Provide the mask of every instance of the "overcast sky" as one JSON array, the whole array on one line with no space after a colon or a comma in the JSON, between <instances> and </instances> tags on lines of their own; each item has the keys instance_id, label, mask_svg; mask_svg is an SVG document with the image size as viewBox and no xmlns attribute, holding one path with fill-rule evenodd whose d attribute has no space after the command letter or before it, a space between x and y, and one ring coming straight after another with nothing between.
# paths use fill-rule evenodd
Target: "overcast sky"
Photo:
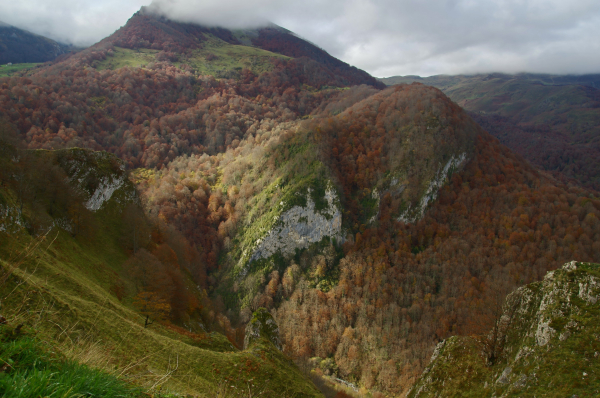
<instances>
[{"instance_id":1,"label":"overcast sky","mask_svg":"<svg viewBox=\"0 0 600 398\"><path fill-rule=\"evenodd\" d=\"M202 23L235 27L253 25L268 20L293 31L321 47L333 55L378 77L413 74L424 75L488 72L600 73L600 0L594 0L313 0L159 0L159 6L173 18ZM93 44L125 24L128 18L143 5L148 5L151 0L3 0L0 4L0 20L59 41L82 45Z\"/></svg>"}]
</instances>

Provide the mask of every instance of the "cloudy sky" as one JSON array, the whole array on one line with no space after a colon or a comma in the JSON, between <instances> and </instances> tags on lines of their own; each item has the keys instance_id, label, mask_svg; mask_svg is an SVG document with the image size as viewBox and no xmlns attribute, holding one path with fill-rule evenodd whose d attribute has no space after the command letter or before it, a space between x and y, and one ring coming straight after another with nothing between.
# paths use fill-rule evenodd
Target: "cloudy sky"
<instances>
[{"instance_id":1,"label":"cloudy sky","mask_svg":"<svg viewBox=\"0 0 600 398\"><path fill-rule=\"evenodd\" d=\"M424 76L446 73L451 74L485 72L600 73L600 0L327 0L158 0L159 7L175 19L232 27L252 26L267 20L289 29L323 48L331 54L378 77L413 74ZM82 45L93 44L125 24L128 18L143 5L148 5L151 0L7 0L0 3L0 20L59 41Z\"/></svg>"}]
</instances>

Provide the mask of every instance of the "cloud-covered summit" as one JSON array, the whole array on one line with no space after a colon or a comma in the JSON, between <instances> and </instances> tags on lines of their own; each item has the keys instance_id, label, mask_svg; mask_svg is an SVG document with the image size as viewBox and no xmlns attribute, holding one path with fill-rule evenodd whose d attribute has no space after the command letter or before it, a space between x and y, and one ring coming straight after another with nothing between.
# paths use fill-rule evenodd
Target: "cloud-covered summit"
<instances>
[{"instance_id":1,"label":"cloud-covered summit","mask_svg":"<svg viewBox=\"0 0 600 398\"><path fill-rule=\"evenodd\" d=\"M331 54L376 76L415 74L421 75L487 72L598 73L600 68L600 3L596 0L532 0L527 2L510 0L431 0L426 2L415 0L308 0L300 2L296 0L157 0L149 7L175 20L229 28L259 27L269 21L284 27L317 44ZM100 0L90 1L64 0L23 0L0 3L0 14L5 22L63 42L89 45L112 33L126 22L128 18L150 0Z\"/></svg>"},{"instance_id":2,"label":"cloud-covered summit","mask_svg":"<svg viewBox=\"0 0 600 398\"><path fill-rule=\"evenodd\" d=\"M221 27L229 29L235 29L256 28L266 26L270 23L264 16L265 12L258 7L254 3L246 1L229 1L229 7L223 7L222 2L216 1L206 1L200 2L193 0L155 0L147 7L145 7L146 11L169 18L176 21L190 23L194 23L209 27Z\"/></svg>"}]
</instances>

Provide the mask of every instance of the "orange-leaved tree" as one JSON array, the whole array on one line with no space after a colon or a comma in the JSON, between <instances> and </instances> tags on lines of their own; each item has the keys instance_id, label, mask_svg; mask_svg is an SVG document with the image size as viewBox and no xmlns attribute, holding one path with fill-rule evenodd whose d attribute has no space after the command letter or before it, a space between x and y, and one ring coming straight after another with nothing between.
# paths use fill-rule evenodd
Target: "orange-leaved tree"
<instances>
[{"instance_id":1,"label":"orange-leaved tree","mask_svg":"<svg viewBox=\"0 0 600 398\"><path fill-rule=\"evenodd\" d=\"M145 328L151 324L156 320L160 321L166 319L171 311L171 307L168 301L159 296L156 292L146 291L142 291L135 296L133 304L138 309L141 314L146 316L145 323Z\"/></svg>"}]
</instances>

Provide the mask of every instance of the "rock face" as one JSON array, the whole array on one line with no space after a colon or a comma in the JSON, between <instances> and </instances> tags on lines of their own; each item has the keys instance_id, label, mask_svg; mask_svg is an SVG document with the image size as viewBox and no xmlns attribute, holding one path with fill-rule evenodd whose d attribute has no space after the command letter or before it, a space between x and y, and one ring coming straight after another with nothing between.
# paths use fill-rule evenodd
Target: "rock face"
<instances>
[{"instance_id":1,"label":"rock face","mask_svg":"<svg viewBox=\"0 0 600 398\"><path fill-rule=\"evenodd\" d=\"M282 347L279 335L279 329L273 317L266 308L258 308L253 314L252 318L246 327L244 341L244 349L249 348L252 344L261 339L264 339L270 342L281 351Z\"/></svg>"},{"instance_id":2,"label":"rock face","mask_svg":"<svg viewBox=\"0 0 600 398\"><path fill-rule=\"evenodd\" d=\"M328 204L327 208L320 212L315 209L315 204L308 193L306 207L295 206L281 215L277 224L262 240L258 241L255 249L248 263L263 258L268 258L279 251L284 256L294 254L295 250L308 247L312 243L320 242L326 236L342 241L342 215L335 203L337 199L335 192L332 188L327 188L325 195Z\"/></svg>"},{"instance_id":3,"label":"rock face","mask_svg":"<svg viewBox=\"0 0 600 398\"><path fill-rule=\"evenodd\" d=\"M66 150L55 151L59 164L66 171L71 183L77 186L88 198L85 203L86 209L96 212L112 199L119 204L130 203L136 200L136 192L132 183L128 181L123 162L110 153L99 151L93 151L75 148Z\"/></svg>"},{"instance_id":4,"label":"rock face","mask_svg":"<svg viewBox=\"0 0 600 398\"><path fill-rule=\"evenodd\" d=\"M504 342L504 349L497 361L490 365L484 358L482 340L463 336L454 336L439 344L436 348L429 364L410 392L409 397L457 396L468 392L470 396L487 397L531 396L598 396L600 390L600 265L573 261L554 271L548 272L543 281L530 284L517 290L507 297L507 303L516 303L516 307L506 304L500 321L506 326L497 340ZM513 322L506 322L510 316Z\"/></svg>"},{"instance_id":5,"label":"rock face","mask_svg":"<svg viewBox=\"0 0 600 398\"><path fill-rule=\"evenodd\" d=\"M24 226L22 216L20 212L18 207L11 207L7 205L0 204L0 232L12 233L16 233Z\"/></svg>"},{"instance_id":6,"label":"rock face","mask_svg":"<svg viewBox=\"0 0 600 398\"><path fill-rule=\"evenodd\" d=\"M437 197L440 189L446 182L451 174L461 168L466 164L467 154L466 152L456 156L452 156L445 166L439 169L434 178L430 182L418 205L415 207L410 207L403 212L398 218L398 221L410 223L420 220L424 215L429 203L433 202Z\"/></svg>"},{"instance_id":7,"label":"rock face","mask_svg":"<svg viewBox=\"0 0 600 398\"><path fill-rule=\"evenodd\" d=\"M108 202L121 209L128 203L139 203L135 187L128 179L123 162L110 153L77 148L73 148L56 151L41 151L40 155L49 157L64 170L70 183L83 193L84 199L84 205L89 211L96 212L107 207ZM0 203L0 232L15 234L28 224L16 203ZM51 217L51 223L46 227L50 229L56 227L73 233L74 223L69 217Z\"/></svg>"}]
</instances>

